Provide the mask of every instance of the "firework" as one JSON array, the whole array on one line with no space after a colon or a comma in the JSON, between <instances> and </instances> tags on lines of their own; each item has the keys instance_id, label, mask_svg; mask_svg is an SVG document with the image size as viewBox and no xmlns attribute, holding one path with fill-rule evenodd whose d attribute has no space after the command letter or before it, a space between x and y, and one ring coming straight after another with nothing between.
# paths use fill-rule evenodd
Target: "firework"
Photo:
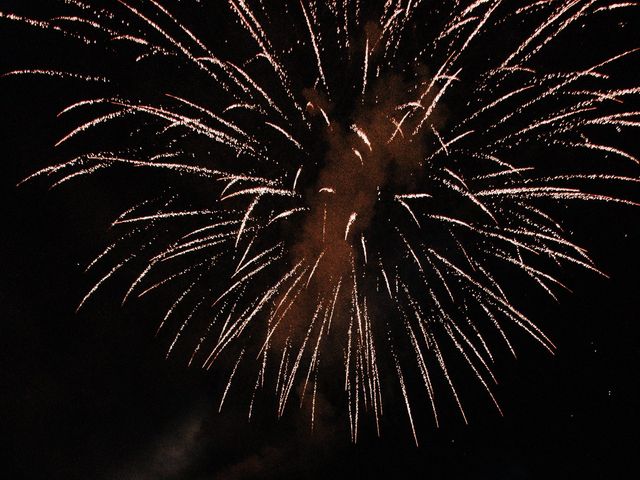
<instances>
[{"instance_id":1,"label":"firework","mask_svg":"<svg viewBox=\"0 0 640 480\"><path fill-rule=\"evenodd\" d=\"M637 184L637 158L605 133L640 127L640 111L633 109L640 87L616 82L614 69L638 60L635 46L599 54L580 66L549 61L560 44L565 53L578 48L566 38L589 30L596 22L635 8L636 2L530 0L518 2L496 0L454 1L387 0L378 2L301 0L283 2L275 10L262 1L232 0L214 7L194 2L191 8L223 17L224 33L180 21L183 4L171 8L156 0L68 0L59 4L60 15L45 19L1 12L0 17L66 36L84 50L104 47L113 53L120 68L91 73L47 66L9 72L4 75L42 75L90 83L103 94L79 98L60 113L60 117L82 117L56 145L68 147L97 129L105 136L67 161L40 170L27 178L47 177L55 187L104 170L162 172L162 182L175 182L174 188L135 204L112 223L118 237L88 267L103 272L77 308L83 307L108 280L128 278L124 301L164 291L174 295L157 330L167 337L168 356L177 349L188 352L189 364L209 369L218 364L227 376L219 406L221 410L237 377L249 384L248 416L252 416L257 392L275 390L278 415L283 415L293 396L311 405L311 422L315 420L318 385L335 382L340 368L352 439L357 440L360 421L369 411L379 432L386 391L394 389L400 394L417 444L414 399L425 398L438 424L437 385L444 385L467 421L449 361L457 354L500 411L492 390L494 349L504 348L516 355L508 332L521 329L552 353L555 344L517 307L515 283L527 282L555 299L559 289L568 289L558 275L571 264L604 275L555 218L565 203L590 201L637 205L626 197L611 193L615 184ZM130 69L134 76L147 71L147 83L122 76ZM422 392L414 388L407 376L421 378ZM124 138L109 133L116 127L129 132ZM174 71L160 80L157 71Z\"/></svg>"}]
</instances>

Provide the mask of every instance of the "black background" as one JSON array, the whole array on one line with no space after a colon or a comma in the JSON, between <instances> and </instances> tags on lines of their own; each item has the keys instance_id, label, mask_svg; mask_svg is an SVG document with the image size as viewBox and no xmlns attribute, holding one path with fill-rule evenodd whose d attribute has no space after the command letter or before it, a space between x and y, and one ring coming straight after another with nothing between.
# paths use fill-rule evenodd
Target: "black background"
<instances>
[{"instance_id":1,"label":"black background","mask_svg":"<svg viewBox=\"0 0 640 480\"><path fill-rule=\"evenodd\" d=\"M128 205L128 188L111 189L105 178L84 180L49 192L42 182L16 188L16 183L39 167L60 159L52 146L69 128L54 117L75 92L68 82L21 77L0 79L1 251L0 398L5 478L129 478L133 479L290 478L404 478L455 479L614 478L619 474L637 476L640 340L637 287L640 268L638 211L627 207L586 206L574 209L569 220L581 244L588 247L599 266L612 277L608 280L584 273L570 280L575 294L563 295L561 305L546 307L531 305L559 349L553 358L531 342L520 342L517 362L505 356L500 359L498 397L506 414L502 418L488 405L473 406L469 427L454 416L438 429L425 422L419 429L420 447L415 448L405 417L386 419L381 439L368 435L351 445L346 424L328 417L312 435L307 420L291 411L281 420L266 415L251 424L246 421L246 405L230 405L218 415L220 388L207 373L185 367L183 358L165 360L165 345L153 338L158 313L136 306L122 308L109 300L109 289L77 316L73 311L91 283L82 272L88 261L103 248L104 233L113 217ZM50 35L3 22L0 26L1 72L66 55L65 45L53 43ZM630 82L639 78L637 66L627 71Z\"/></svg>"}]
</instances>

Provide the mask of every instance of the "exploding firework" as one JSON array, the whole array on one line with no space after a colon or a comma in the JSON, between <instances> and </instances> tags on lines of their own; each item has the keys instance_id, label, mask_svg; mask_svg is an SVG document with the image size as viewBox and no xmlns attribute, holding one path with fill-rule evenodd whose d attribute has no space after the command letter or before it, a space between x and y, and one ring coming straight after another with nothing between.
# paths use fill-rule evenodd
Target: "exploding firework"
<instances>
[{"instance_id":1,"label":"exploding firework","mask_svg":"<svg viewBox=\"0 0 640 480\"><path fill-rule=\"evenodd\" d=\"M412 410L415 398L424 397L438 424L437 385L451 394L466 422L449 359L460 358L500 411L492 390L495 347L516 353L508 332L521 329L552 353L553 342L517 307L518 286L526 281L554 299L565 286L559 275L569 265L600 273L585 249L575 243L556 218L562 207L577 200L636 205L612 185L637 185L637 158L608 133L640 127L640 111L633 109L640 87L615 81L614 71L637 60L637 47L574 56L562 63L553 56L560 43L564 53L580 48L594 22L622 15L637 3L590 0L466 1L389 0L376 2L315 0L283 1L276 9L259 0L229 0L209 7L195 0L189 7L221 18L217 32L179 20L186 1L169 7L157 0L65 0L53 19L0 12L0 17L63 35L84 51L105 47L120 68L91 72L46 66L9 72L4 75L44 75L93 85L86 95L64 109L59 116L80 119L57 144L77 151L71 159L38 171L26 180L47 176L55 187L109 168L124 174L141 170L167 189L130 207L112 223L116 238L88 267L103 272L77 308L83 307L107 281L129 278L122 302L162 292L173 295L157 331L167 337L167 354L186 351L189 363L209 369L218 364L226 374L220 410L238 376L247 382L248 414L251 419L258 391L275 391L277 414L282 415L294 396L309 405L313 426L319 385L337 383L343 387L352 439L357 440L360 420L370 412L379 432L386 390L398 391L417 442ZM78 137L90 135L89 148L78 153ZM419 377L423 392L409 390Z\"/></svg>"}]
</instances>

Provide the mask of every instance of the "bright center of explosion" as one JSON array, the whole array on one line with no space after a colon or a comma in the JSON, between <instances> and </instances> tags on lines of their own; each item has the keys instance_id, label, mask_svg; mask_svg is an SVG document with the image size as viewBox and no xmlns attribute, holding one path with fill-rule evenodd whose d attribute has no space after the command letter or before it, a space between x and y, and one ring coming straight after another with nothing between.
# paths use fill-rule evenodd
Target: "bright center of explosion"
<instances>
[{"instance_id":1,"label":"bright center of explosion","mask_svg":"<svg viewBox=\"0 0 640 480\"><path fill-rule=\"evenodd\" d=\"M402 125L395 119L394 108L398 105L389 97L385 102L376 97L375 103L361 105L349 123L340 123L330 116L331 107L319 98L308 101L307 107L324 147L315 174L303 194L309 210L304 220L296 250L296 258L318 258L317 268L325 278L340 279L351 271L357 255L367 257L367 238L373 233L372 222L375 216L386 208L389 201L400 201L413 195L406 194L416 182L424 159L424 148L419 140L414 141L405 138ZM368 258L362 258L364 264Z\"/></svg>"}]
</instances>

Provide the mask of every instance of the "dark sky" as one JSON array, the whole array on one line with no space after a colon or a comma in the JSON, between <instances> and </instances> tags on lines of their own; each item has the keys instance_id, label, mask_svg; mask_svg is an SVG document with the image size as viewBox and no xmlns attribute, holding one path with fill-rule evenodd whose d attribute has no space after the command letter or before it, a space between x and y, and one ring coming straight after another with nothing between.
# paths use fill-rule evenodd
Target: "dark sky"
<instances>
[{"instance_id":1,"label":"dark sky","mask_svg":"<svg viewBox=\"0 0 640 480\"><path fill-rule=\"evenodd\" d=\"M576 236L611 278L607 280L582 272L570 281L574 294L562 296L560 305L531 305L559 349L554 358L528 339L520 339L518 361L502 354L497 368L500 384L496 391L505 415L501 418L484 398L472 401L469 426L451 410L438 430L428 419L419 424L420 447L416 449L402 409L384 419L382 439L367 431L356 445L351 444L341 406L324 405L317 430L310 434L308 419L292 409L280 420L265 412L253 424L246 421L246 404L236 405L232 397L221 415L217 413L221 389L219 376L185 367L184 357L165 360L166 345L153 337L158 314L147 306L120 307L109 287L84 311L73 313L92 279L83 274L84 265L104 247L104 233L115 215L128 206L130 192L126 185L113 190L104 179L87 179L51 192L43 182L15 188L17 181L60 156L51 147L69 127L56 121L55 115L75 92L68 82L23 78L0 79L1 211L0 422L3 440L3 477L14 479L244 479L353 478L510 479L567 478L603 479L638 476L638 464L640 332L638 309L640 218L638 210L590 205L574 209L571 220ZM0 22L0 72L69 54L50 34L36 33L21 27ZM625 74L637 82L638 64Z\"/></svg>"}]
</instances>

